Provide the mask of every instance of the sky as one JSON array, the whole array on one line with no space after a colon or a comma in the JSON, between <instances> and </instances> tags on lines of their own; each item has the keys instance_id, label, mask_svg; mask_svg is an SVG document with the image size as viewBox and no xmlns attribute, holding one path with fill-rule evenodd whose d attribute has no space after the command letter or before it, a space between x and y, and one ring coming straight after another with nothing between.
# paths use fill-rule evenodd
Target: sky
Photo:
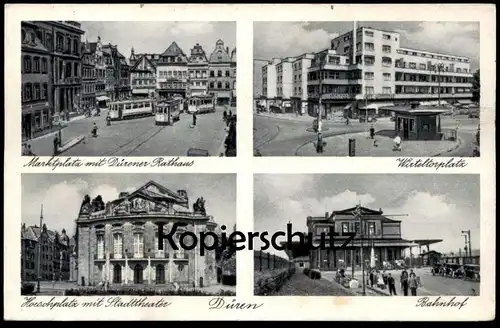
<instances>
[{"instance_id":1,"label":"sky","mask_svg":"<svg viewBox=\"0 0 500 328\"><path fill-rule=\"evenodd\" d=\"M216 223L220 225L224 224L231 229L236 222L236 174L159 174L154 174L22 174L22 222L28 225L39 225L40 210L43 203L43 210L44 222L50 230L59 231L65 229L70 236L74 235L76 227L74 222L78 215L83 198L87 193L91 198L102 195L104 203L118 198L119 193L125 191L132 192L152 180L175 192L179 190L187 190L191 208L198 197L204 197L207 214L213 216Z\"/></svg>"},{"instance_id":2,"label":"sky","mask_svg":"<svg viewBox=\"0 0 500 328\"><path fill-rule=\"evenodd\" d=\"M355 206L359 203L365 207L375 209L382 208L385 215L407 214L408 216L388 217L397 220L401 220L402 238L410 240L415 239L443 239L441 243L430 245L431 249L441 252L457 252L466 245L460 231L471 229L471 249L479 249L480 243L479 226L480 222L479 175L425 174L394 174L390 175L378 174L330 174L326 175L316 174L260 174L254 176L254 232L268 231L270 235L276 231L286 231L286 225L290 220L294 231L307 232L306 221L307 216L324 216L326 212L347 209ZM285 252L273 250L271 246L267 251L285 257ZM261 246L256 243L256 250ZM418 252L416 247L413 252Z\"/></svg>"},{"instance_id":3,"label":"sky","mask_svg":"<svg viewBox=\"0 0 500 328\"><path fill-rule=\"evenodd\" d=\"M480 35L479 22L396 22L358 22L358 26L369 26L380 30L396 31L400 33L400 46L448 54L469 57L471 61L471 69L475 72L479 67ZM279 58L290 56L296 56L308 52L314 52L328 48L330 44L330 40L353 29L353 22L254 22L254 59L268 60L274 57ZM261 84L261 68L265 63L254 60L254 95L260 94Z\"/></svg>"},{"instance_id":4,"label":"sky","mask_svg":"<svg viewBox=\"0 0 500 328\"><path fill-rule=\"evenodd\" d=\"M90 42L96 42L98 34L101 38L101 41L105 44L111 43L118 46L118 50L128 59L130 57L132 46L135 53L163 53L174 40L188 57L191 50L196 43L201 44L208 57L215 48L215 44L218 39L223 40L225 45L230 48L230 51L236 47L236 22L205 22L201 21L191 22L147 22L131 21L100 22L82 21L82 28L85 32L83 40L87 39Z\"/></svg>"}]
</instances>

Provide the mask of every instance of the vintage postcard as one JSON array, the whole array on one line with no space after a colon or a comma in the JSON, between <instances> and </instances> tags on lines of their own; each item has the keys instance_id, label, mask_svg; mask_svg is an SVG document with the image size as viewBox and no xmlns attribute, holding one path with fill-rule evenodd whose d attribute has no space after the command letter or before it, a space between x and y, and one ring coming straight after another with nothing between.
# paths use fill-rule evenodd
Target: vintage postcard
<instances>
[{"instance_id":1,"label":"vintage postcard","mask_svg":"<svg viewBox=\"0 0 500 328\"><path fill-rule=\"evenodd\" d=\"M214 156L236 156L236 22L220 22L58 21L21 21L21 41L22 113L21 130L23 145L23 155L32 156Z\"/></svg>"},{"instance_id":2,"label":"vintage postcard","mask_svg":"<svg viewBox=\"0 0 500 328\"><path fill-rule=\"evenodd\" d=\"M382 157L395 156L430 157L434 156L465 157L479 156L480 72L480 22L452 22L398 21L372 22L362 21L312 22L254 22L254 148L257 156L367 156ZM281 33L288 33L286 38L275 37Z\"/></svg>"},{"instance_id":3,"label":"vintage postcard","mask_svg":"<svg viewBox=\"0 0 500 328\"><path fill-rule=\"evenodd\" d=\"M496 31L495 6L482 4L457 5L213 4L158 4L15 4L6 6L5 35L4 294L5 320L100 321L194 320L353 321L487 321L495 318L495 211Z\"/></svg>"}]
</instances>

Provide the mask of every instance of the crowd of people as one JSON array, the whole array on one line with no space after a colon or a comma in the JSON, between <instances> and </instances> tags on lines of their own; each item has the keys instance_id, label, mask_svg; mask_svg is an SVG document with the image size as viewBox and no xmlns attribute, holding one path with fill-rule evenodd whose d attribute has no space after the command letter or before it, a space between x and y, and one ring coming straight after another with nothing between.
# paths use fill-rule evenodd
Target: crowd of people
<instances>
[{"instance_id":1,"label":"crowd of people","mask_svg":"<svg viewBox=\"0 0 500 328\"><path fill-rule=\"evenodd\" d=\"M387 273L384 269L381 273L379 270L372 269L374 270L370 270L369 277L369 283L371 287L375 286L381 289L388 289L390 295L397 296L396 287L396 279L389 273ZM400 282L401 290L404 296L409 296L409 291L412 296L417 296L417 289L422 286L420 279L412 269L409 273L406 269L402 269L400 277Z\"/></svg>"}]
</instances>

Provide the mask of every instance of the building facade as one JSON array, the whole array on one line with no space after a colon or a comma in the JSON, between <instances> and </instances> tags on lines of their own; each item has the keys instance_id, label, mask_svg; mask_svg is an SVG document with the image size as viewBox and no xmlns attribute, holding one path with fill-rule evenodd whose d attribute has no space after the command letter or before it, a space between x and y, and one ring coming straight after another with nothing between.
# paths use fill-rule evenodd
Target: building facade
<instances>
[{"instance_id":1,"label":"building facade","mask_svg":"<svg viewBox=\"0 0 500 328\"><path fill-rule=\"evenodd\" d=\"M116 98L115 87L117 82L116 79L114 57L112 53L111 45L103 45L102 48L104 62L105 70L105 90L106 96L109 100L113 101L117 100Z\"/></svg>"},{"instance_id":2,"label":"building facade","mask_svg":"<svg viewBox=\"0 0 500 328\"><path fill-rule=\"evenodd\" d=\"M27 227L24 223L21 228L21 277L22 281L36 281L37 277L39 258L40 260L40 280L45 281L51 280L66 281L70 280L70 266L69 239L64 228L60 233L49 230L44 223L41 230L37 225Z\"/></svg>"},{"instance_id":3,"label":"building facade","mask_svg":"<svg viewBox=\"0 0 500 328\"><path fill-rule=\"evenodd\" d=\"M265 101L265 104L267 111L271 111L271 107L277 103L277 83L276 66L281 60L278 58L273 58L267 65L262 66L262 101Z\"/></svg>"},{"instance_id":4,"label":"building facade","mask_svg":"<svg viewBox=\"0 0 500 328\"><path fill-rule=\"evenodd\" d=\"M165 239L163 251L158 248L158 223L164 223L164 235L168 234L175 222L181 225L174 240L179 241L180 235L183 231L190 231L198 235L202 231L214 231L216 224L211 216L207 216L205 211L199 211L199 207L189 208L189 198L185 189L174 192L154 182L150 181L132 193L121 193L117 199L105 204L100 196L92 201L87 195L82 204L77 221L78 283L82 285L90 283L108 282L112 284L164 284L176 282L181 285L192 286L208 286L216 281L215 251L207 251L203 257L197 247L192 250L174 250Z\"/></svg>"},{"instance_id":5,"label":"building facade","mask_svg":"<svg viewBox=\"0 0 500 328\"><path fill-rule=\"evenodd\" d=\"M98 107L96 96L96 85L97 79L95 63L95 57L91 50L90 46L87 41L86 43L82 43L82 85L81 106L83 110L89 111Z\"/></svg>"},{"instance_id":6,"label":"building facade","mask_svg":"<svg viewBox=\"0 0 500 328\"><path fill-rule=\"evenodd\" d=\"M45 34L34 22L23 21L21 25L21 77L22 87L21 92L22 114L22 140L28 140L33 138L41 131L51 128L52 124L52 100L51 96L52 84L52 75L51 54L47 45L50 45L52 41Z\"/></svg>"},{"instance_id":7,"label":"building facade","mask_svg":"<svg viewBox=\"0 0 500 328\"><path fill-rule=\"evenodd\" d=\"M211 54L209 60L209 69L208 92L213 95L218 105L230 104L232 95L233 85L235 81L235 77L233 77L231 65L232 65L230 52L228 46L225 49L223 40L217 40L214 51Z\"/></svg>"},{"instance_id":8,"label":"building facade","mask_svg":"<svg viewBox=\"0 0 500 328\"><path fill-rule=\"evenodd\" d=\"M68 120L77 114L81 109L80 101L81 93L81 37L84 33L79 22L71 21L37 21L37 35L42 37L47 49L51 52L52 80L51 98L53 102L53 116L56 120L61 119Z\"/></svg>"},{"instance_id":9,"label":"building facade","mask_svg":"<svg viewBox=\"0 0 500 328\"><path fill-rule=\"evenodd\" d=\"M308 77L307 79L308 70L311 64L311 60L314 58L314 54L304 54L300 56L292 63L293 75L291 103L293 112L299 113L301 115L306 114L308 105L307 100L308 100L307 87Z\"/></svg>"},{"instance_id":10,"label":"building facade","mask_svg":"<svg viewBox=\"0 0 500 328\"><path fill-rule=\"evenodd\" d=\"M156 79L157 77L156 88L157 94L160 99L165 99L176 95L180 95L186 98L186 92L188 81L188 67L187 65L188 61L186 56L182 50L177 44L176 42L173 42L160 56L160 58L156 65Z\"/></svg>"},{"instance_id":11,"label":"building facade","mask_svg":"<svg viewBox=\"0 0 500 328\"><path fill-rule=\"evenodd\" d=\"M231 106L235 107L237 103L237 86L236 88L237 82L237 52L236 48L234 48L231 53L231 57L232 79L233 77L232 84L232 91Z\"/></svg>"},{"instance_id":12,"label":"building facade","mask_svg":"<svg viewBox=\"0 0 500 328\"><path fill-rule=\"evenodd\" d=\"M137 57L136 56L132 47L130 59L129 59L131 67L130 68L130 81L132 96L135 98L154 98L155 94L156 86L156 66L151 56L147 56L147 54L143 54Z\"/></svg>"},{"instance_id":13,"label":"building facade","mask_svg":"<svg viewBox=\"0 0 500 328\"><path fill-rule=\"evenodd\" d=\"M292 106L291 102L293 90L293 69L292 64L296 58L290 57L285 58L280 62L276 64L276 77L277 99L282 112L292 112Z\"/></svg>"},{"instance_id":14,"label":"building facade","mask_svg":"<svg viewBox=\"0 0 500 328\"><path fill-rule=\"evenodd\" d=\"M95 68L96 76L95 88L96 100L98 103L99 108L106 108L107 101L109 100L106 90L106 65L103 51L102 46L102 41L99 35L96 42L89 43L90 50L94 57Z\"/></svg>"},{"instance_id":15,"label":"building facade","mask_svg":"<svg viewBox=\"0 0 500 328\"><path fill-rule=\"evenodd\" d=\"M383 215L383 211L370 209L363 207L356 207L324 214L325 216L307 218L307 233L311 233L314 245L320 244L321 233L325 233L325 249L313 249L301 248L299 244L294 248L288 249L287 253L291 259L302 256L309 256L309 267L324 270L335 270L341 267L361 266L361 252L366 266L374 266L381 269L385 263L395 264L396 261L400 261L405 259L406 250L419 246L424 240L413 241L402 238L401 231L401 221L391 219ZM334 238L335 249L329 249L330 242L327 234L330 232L330 226L340 235ZM355 237L345 247L341 247L348 238L347 233L354 233ZM436 243L442 240L430 240L426 244Z\"/></svg>"},{"instance_id":16,"label":"building facade","mask_svg":"<svg viewBox=\"0 0 500 328\"><path fill-rule=\"evenodd\" d=\"M188 69L189 82L188 85L188 97L198 95L202 95L207 94L208 90L208 60L206 54L201 45L197 44L191 49L191 53L187 63Z\"/></svg>"}]
</instances>

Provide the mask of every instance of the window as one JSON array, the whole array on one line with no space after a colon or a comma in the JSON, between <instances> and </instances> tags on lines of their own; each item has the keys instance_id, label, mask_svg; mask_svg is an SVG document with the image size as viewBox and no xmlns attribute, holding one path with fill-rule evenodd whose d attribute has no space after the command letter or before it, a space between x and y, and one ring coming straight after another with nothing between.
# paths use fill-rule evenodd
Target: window
<instances>
[{"instance_id":1,"label":"window","mask_svg":"<svg viewBox=\"0 0 500 328\"><path fill-rule=\"evenodd\" d=\"M65 77L71 77L72 71L72 65L69 61L67 64L66 62L66 66Z\"/></svg>"},{"instance_id":2,"label":"window","mask_svg":"<svg viewBox=\"0 0 500 328\"><path fill-rule=\"evenodd\" d=\"M222 77L222 71L220 70L217 71L217 76L220 77Z\"/></svg>"},{"instance_id":3,"label":"window","mask_svg":"<svg viewBox=\"0 0 500 328\"><path fill-rule=\"evenodd\" d=\"M226 77L230 77L230 71L225 71L225 75Z\"/></svg>"},{"instance_id":4,"label":"window","mask_svg":"<svg viewBox=\"0 0 500 328\"><path fill-rule=\"evenodd\" d=\"M24 68L24 72L27 73L31 73L31 57L29 56L24 56L23 62Z\"/></svg>"},{"instance_id":5,"label":"window","mask_svg":"<svg viewBox=\"0 0 500 328\"><path fill-rule=\"evenodd\" d=\"M420 64L419 65L419 69L421 70L425 70L426 68L426 64L422 63Z\"/></svg>"},{"instance_id":6,"label":"window","mask_svg":"<svg viewBox=\"0 0 500 328\"><path fill-rule=\"evenodd\" d=\"M392 65L392 59L389 57L383 57L382 60L382 65L386 67L391 67Z\"/></svg>"},{"instance_id":7,"label":"window","mask_svg":"<svg viewBox=\"0 0 500 328\"><path fill-rule=\"evenodd\" d=\"M365 93L368 94L374 94L374 87L365 87Z\"/></svg>"},{"instance_id":8,"label":"window","mask_svg":"<svg viewBox=\"0 0 500 328\"><path fill-rule=\"evenodd\" d=\"M230 83L228 82L225 83L225 88L228 89L230 89Z\"/></svg>"},{"instance_id":9,"label":"window","mask_svg":"<svg viewBox=\"0 0 500 328\"><path fill-rule=\"evenodd\" d=\"M376 234L375 227L375 222L368 222L368 232L370 236L372 236Z\"/></svg>"},{"instance_id":10,"label":"window","mask_svg":"<svg viewBox=\"0 0 500 328\"><path fill-rule=\"evenodd\" d=\"M388 34L383 34L383 39L386 40L390 40L391 38L392 37Z\"/></svg>"},{"instance_id":11,"label":"window","mask_svg":"<svg viewBox=\"0 0 500 328\"><path fill-rule=\"evenodd\" d=\"M373 56L365 56L364 61L365 61L365 65L374 65L375 61L375 57Z\"/></svg>"},{"instance_id":12,"label":"window","mask_svg":"<svg viewBox=\"0 0 500 328\"><path fill-rule=\"evenodd\" d=\"M364 79L367 80L373 80L374 78L374 72L365 72L364 75Z\"/></svg>"},{"instance_id":13,"label":"window","mask_svg":"<svg viewBox=\"0 0 500 328\"><path fill-rule=\"evenodd\" d=\"M75 54L79 54L79 43L77 39L76 39L74 40L73 41L73 53Z\"/></svg>"},{"instance_id":14,"label":"window","mask_svg":"<svg viewBox=\"0 0 500 328\"><path fill-rule=\"evenodd\" d=\"M361 42L358 42L356 45L356 50L357 52L361 51Z\"/></svg>"},{"instance_id":15,"label":"window","mask_svg":"<svg viewBox=\"0 0 500 328\"><path fill-rule=\"evenodd\" d=\"M382 51L385 53L391 53L391 46L387 45L383 45L382 47Z\"/></svg>"},{"instance_id":16,"label":"window","mask_svg":"<svg viewBox=\"0 0 500 328\"><path fill-rule=\"evenodd\" d=\"M374 36L374 32L372 31L365 30L365 36L372 37Z\"/></svg>"},{"instance_id":17,"label":"window","mask_svg":"<svg viewBox=\"0 0 500 328\"><path fill-rule=\"evenodd\" d=\"M365 42L364 47L366 52L367 51L374 51L374 43L371 43Z\"/></svg>"},{"instance_id":18,"label":"window","mask_svg":"<svg viewBox=\"0 0 500 328\"><path fill-rule=\"evenodd\" d=\"M133 244L134 250L134 258L142 258L144 255L144 249L143 234L141 233L135 233L134 236Z\"/></svg>"},{"instance_id":19,"label":"window","mask_svg":"<svg viewBox=\"0 0 500 328\"><path fill-rule=\"evenodd\" d=\"M343 223L342 224L342 233L349 233L349 223L345 222Z\"/></svg>"},{"instance_id":20,"label":"window","mask_svg":"<svg viewBox=\"0 0 500 328\"><path fill-rule=\"evenodd\" d=\"M209 85L209 86L212 90L214 87L214 82L210 82Z\"/></svg>"},{"instance_id":21,"label":"window","mask_svg":"<svg viewBox=\"0 0 500 328\"><path fill-rule=\"evenodd\" d=\"M40 85L41 84L38 83L34 84L34 91L33 100L39 100L40 98Z\"/></svg>"},{"instance_id":22,"label":"window","mask_svg":"<svg viewBox=\"0 0 500 328\"><path fill-rule=\"evenodd\" d=\"M42 90L42 99L48 99L48 85L47 83L43 83Z\"/></svg>"},{"instance_id":23,"label":"window","mask_svg":"<svg viewBox=\"0 0 500 328\"><path fill-rule=\"evenodd\" d=\"M334 56L329 56L328 60L329 64L340 65L340 57Z\"/></svg>"},{"instance_id":24,"label":"window","mask_svg":"<svg viewBox=\"0 0 500 328\"><path fill-rule=\"evenodd\" d=\"M344 48L344 53L348 53L350 49L350 48L351 47L347 46L345 47Z\"/></svg>"},{"instance_id":25,"label":"window","mask_svg":"<svg viewBox=\"0 0 500 328\"><path fill-rule=\"evenodd\" d=\"M40 73L40 58L38 57L34 57L33 60L33 73Z\"/></svg>"},{"instance_id":26,"label":"window","mask_svg":"<svg viewBox=\"0 0 500 328\"><path fill-rule=\"evenodd\" d=\"M220 82L217 82L217 87L218 89L222 89L222 82L218 81Z\"/></svg>"},{"instance_id":27,"label":"window","mask_svg":"<svg viewBox=\"0 0 500 328\"><path fill-rule=\"evenodd\" d=\"M360 234L361 233L360 228L360 222L355 222L355 232L356 234Z\"/></svg>"},{"instance_id":28,"label":"window","mask_svg":"<svg viewBox=\"0 0 500 328\"><path fill-rule=\"evenodd\" d=\"M123 241L122 234L118 233L115 233L113 236L113 250L114 258L117 259L121 258L122 257L123 249Z\"/></svg>"},{"instance_id":29,"label":"window","mask_svg":"<svg viewBox=\"0 0 500 328\"><path fill-rule=\"evenodd\" d=\"M97 236L97 258L100 259L104 259L104 235L101 234Z\"/></svg>"},{"instance_id":30,"label":"window","mask_svg":"<svg viewBox=\"0 0 500 328\"><path fill-rule=\"evenodd\" d=\"M389 87L383 87L382 90L383 92L381 93L386 94L391 94L391 88Z\"/></svg>"},{"instance_id":31,"label":"window","mask_svg":"<svg viewBox=\"0 0 500 328\"><path fill-rule=\"evenodd\" d=\"M26 101L30 101L32 98L32 87L31 83L26 83L24 87L24 100Z\"/></svg>"},{"instance_id":32,"label":"window","mask_svg":"<svg viewBox=\"0 0 500 328\"><path fill-rule=\"evenodd\" d=\"M409 68L414 69L416 69L416 63L412 62L409 63Z\"/></svg>"}]
</instances>

